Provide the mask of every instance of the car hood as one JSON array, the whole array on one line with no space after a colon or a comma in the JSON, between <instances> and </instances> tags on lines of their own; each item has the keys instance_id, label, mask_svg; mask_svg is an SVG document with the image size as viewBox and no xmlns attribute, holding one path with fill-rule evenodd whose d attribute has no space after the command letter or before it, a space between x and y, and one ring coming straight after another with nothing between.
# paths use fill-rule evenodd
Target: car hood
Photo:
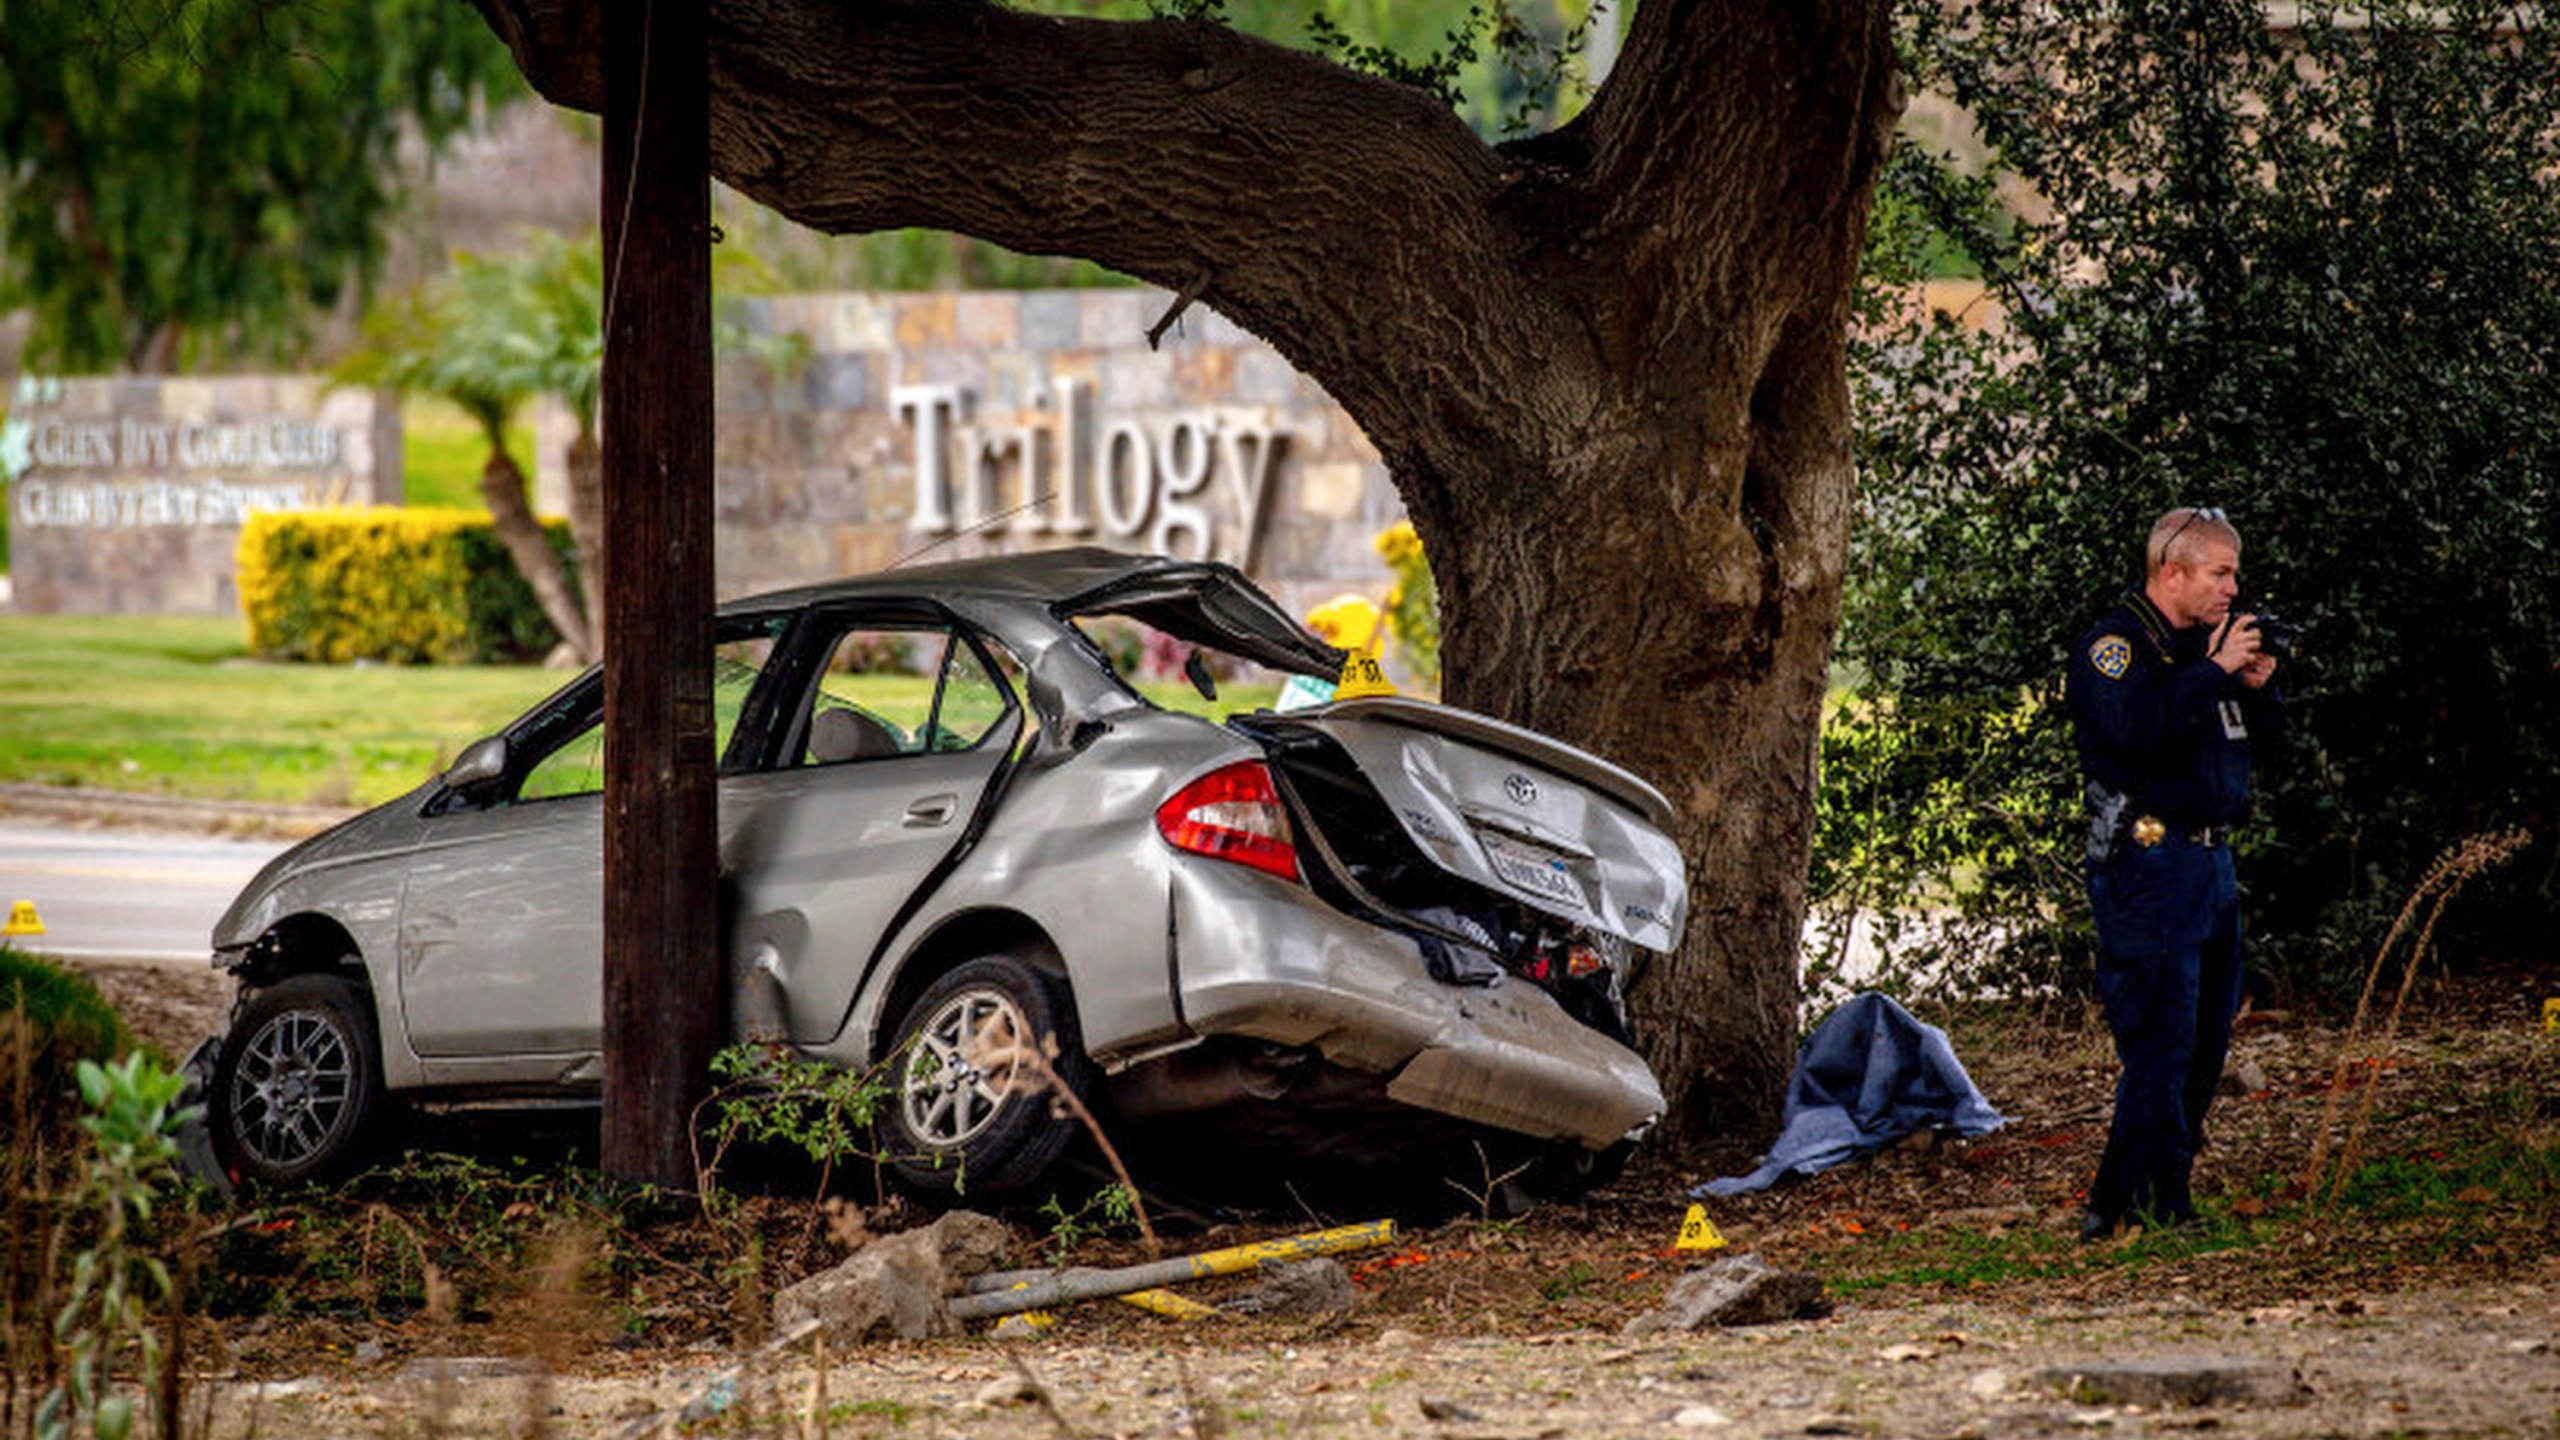
<instances>
[{"instance_id":1,"label":"car hood","mask_svg":"<svg viewBox=\"0 0 2560 1440\"><path fill-rule=\"evenodd\" d=\"M238 893L215 924L210 940L215 951L235 951L255 940L283 916L289 905L310 900L310 893L303 889L333 871L405 850L415 842L416 811L438 782L431 782L417 790L359 814L300 841L271 858Z\"/></svg>"},{"instance_id":2,"label":"car hood","mask_svg":"<svg viewBox=\"0 0 2560 1440\"><path fill-rule=\"evenodd\" d=\"M1661 952L1677 945L1685 919L1686 863L1667 832L1675 815L1665 797L1643 780L1582 750L1473 712L1393 696L1343 701L1317 709L1254 717L1258 726L1315 730L1339 745L1385 801L1414 845L1440 868L1545 912Z\"/></svg>"}]
</instances>

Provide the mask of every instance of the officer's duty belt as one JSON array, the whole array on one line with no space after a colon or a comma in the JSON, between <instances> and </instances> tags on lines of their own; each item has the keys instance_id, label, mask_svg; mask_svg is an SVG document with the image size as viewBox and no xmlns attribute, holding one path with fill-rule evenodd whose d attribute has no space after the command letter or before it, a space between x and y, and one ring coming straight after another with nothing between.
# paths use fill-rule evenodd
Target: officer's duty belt
<instances>
[{"instance_id":1,"label":"officer's duty belt","mask_svg":"<svg viewBox=\"0 0 2560 1440\"><path fill-rule=\"evenodd\" d=\"M2231 828L2222 824L2188 828L2174 828L2158 817L2146 814L2133 818L2126 832L2136 845L2146 849L2155 848L2167 842L2202 848L2214 848L2228 844Z\"/></svg>"}]
</instances>

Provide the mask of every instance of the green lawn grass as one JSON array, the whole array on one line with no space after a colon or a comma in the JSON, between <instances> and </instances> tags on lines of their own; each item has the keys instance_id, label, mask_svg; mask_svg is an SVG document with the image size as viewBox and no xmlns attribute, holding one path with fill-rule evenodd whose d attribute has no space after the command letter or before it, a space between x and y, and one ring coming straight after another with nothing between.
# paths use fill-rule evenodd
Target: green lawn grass
<instances>
[{"instance_id":1,"label":"green lawn grass","mask_svg":"<svg viewBox=\"0 0 2560 1440\"><path fill-rule=\"evenodd\" d=\"M472 740L487 734L566 680L566 674L532 667L336 667L258 662L249 657L241 621L187 617L82 617L0 615L0 782L66 785L204 798L294 803L369 804L392 798L421 782Z\"/></svg>"}]
</instances>

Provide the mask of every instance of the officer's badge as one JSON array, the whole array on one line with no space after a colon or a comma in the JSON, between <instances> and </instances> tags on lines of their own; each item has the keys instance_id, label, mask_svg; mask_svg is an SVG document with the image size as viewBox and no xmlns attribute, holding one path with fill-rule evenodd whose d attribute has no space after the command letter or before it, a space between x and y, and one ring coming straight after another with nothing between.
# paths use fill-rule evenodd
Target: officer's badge
<instances>
[{"instance_id":1,"label":"officer's badge","mask_svg":"<svg viewBox=\"0 0 2560 1440\"><path fill-rule=\"evenodd\" d=\"M2094 642L2088 653L2088 658L2096 671L2110 680L2121 679L2129 668L2134 653L2128 638L2117 635L2106 635Z\"/></svg>"}]
</instances>

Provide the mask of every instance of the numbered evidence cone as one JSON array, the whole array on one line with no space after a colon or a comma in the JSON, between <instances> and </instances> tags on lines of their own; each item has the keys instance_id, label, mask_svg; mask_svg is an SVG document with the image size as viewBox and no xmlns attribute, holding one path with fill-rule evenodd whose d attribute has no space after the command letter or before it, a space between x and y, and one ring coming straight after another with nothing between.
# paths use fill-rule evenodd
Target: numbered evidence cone
<instances>
[{"instance_id":1,"label":"numbered evidence cone","mask_svg":"<svg viewBox=\"0 0 2560 1440\"><path fill-rule=\"evenodd\" d=\"M1379 604L1358 593L1344 593L1309 612L1305 619L1309 629L1330 644L1348 653L1339 681L1328 698L1345 699L1398 694L1396 687L1384 676L1379 659L1385 636L1385 612Z\"/></svg>"},{"instance_id":2,"label":"numbered evidence cone","mask_svg":"<svg viewBox=\"0 0 2560 1440\"><path fill-rule=\"evenodd\" d=\"M43 935L47 932L32 901L18 900L10 909L5 925L0 925L0 936L13 937Z\"/></svg>"},{"instance_id":3,"label":"numbered evidence cone","mask_svg":"<svg viewBox=\"0 0 2560 1440\"><path fill-rule=\"evenodd\" d=\"M1334 692L1334 698L1339 700L1379 696L1392 696L1399 692L1385 676L1377 656L1366 652L1354 651L1345 662L1341 679Z\"/></svg>"},{"instance_id":4,"label":"numbered evidence cone","mask_svg":"<svg viewBox=\"0 0 2560 1440\"><path fill-rule=\"evenodd\" d=\"M1709 1251L1725 1247L1729 1243L1716 1229L1708 1219L1702 1204L1692 1204L1687 1211L1674 1247L1675 1251Z\"/></svg>"}]
</instances>

